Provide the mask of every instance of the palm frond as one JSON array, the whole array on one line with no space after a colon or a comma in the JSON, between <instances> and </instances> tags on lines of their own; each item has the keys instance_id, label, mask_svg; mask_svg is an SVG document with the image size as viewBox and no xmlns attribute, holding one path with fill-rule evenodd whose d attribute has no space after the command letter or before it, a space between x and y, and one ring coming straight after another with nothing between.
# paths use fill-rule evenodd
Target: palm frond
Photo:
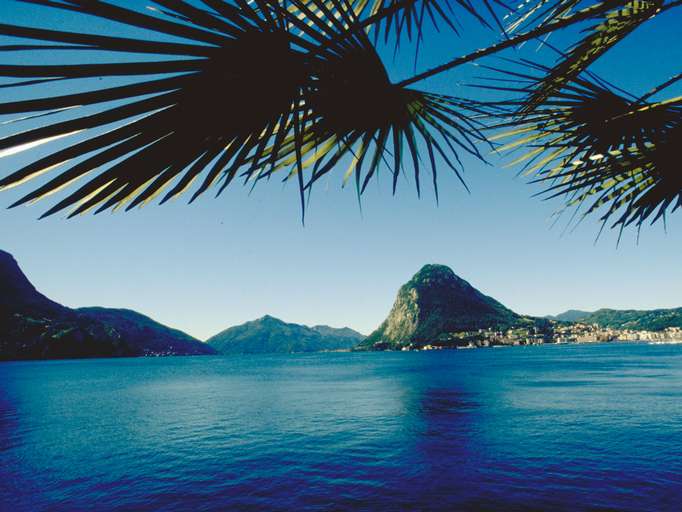
<instances>
[{"instance_id":1,"label":"palm frond","mask_svg":"<svg viewBox=\"0 0 682 512\"><path fill-rule=\"evenodd\" d=\"M0 189L16 186L46 172L61 171L49 181L16 202L13 206L39 200L88 176L83 185L47 211L46 216L73 206L72 216L94 208L131 207L146 202L168 187L163 202L185 191L198 176L205 173L201 194L222 174L228 182L258 146L260 135L290 130L294 107L305 76L303 51L314 44L287 31L278 9L252 8L245 4L238 9L221 1L206 1L212 10L199 9L181 0L159 0L155 3L164 8L162 15L143 13L101 1L70 0L59 3L47 0L30 0L36 4L74 11L144 28L162 41L123 38L0 25L0 34L69 44L98 51L117 51L132 55L149 53L173 56L156 60L68 65L0 65L0 76L75 81L89 77L138 78L131 83L60 95L0 103L0 114L52 113L98 107L99 111L12 134L0 139L0 154L10 154L84 131L86 138L36 161L0 180ZM163 41L169 35L191 40L189 44ZM107 130L102 134L87 136L97 130Z\"/></svg>"},{"instance_id":2,"label":"palm frond","mask_svg":"<svg viewBox=\"0 0 682 512\"><path fill-rule=\"evenodd\" d=\"M526 101L521 107L521 112L530 112L573 78L578 76L603 54L643 23L653 17L660 10L663 0L631 0L606 13L602 20L596 25L586 30L587 34L582 40L575 44L549 72L536 83Z\"/></svg>"},{"instance_id":3,"label":"palm frond","mask_svg":"<svg viewBox=\"0 0 682 512\"><path fill-rule=\"evenodd\" d=\"M670 206L679 207L682 199L682 176L676 155L676 146L682 142L682 96L654 103L626 96L600 82L575 77L531 113L521 117L516 114L517 101L503 102L508 109L506 114L495 112L503 121L491 127L502 131L490 139L497 140L512 139L499 150L506 151L525 148L524 152L509 165L522 164L526 174L535 176L534 181L548 185L543 193L549 198L565 196L567 208L587 205L584 216L605 208L602 219L606 223L619 213L612 226L626 226L633 223L640 225L652 216L652 222L661 218ZM520 81L532 84L536 77L514 73ZM516 90L521 93L526 89L522 86Z\"/></svg>"},{"instance_id":4,"label":"palm frond","mask_svg":"<svg viewBox=\"0 0 682 512\"><path fill-rule=\"evenodd\" d=\"M525 30L529 27L536 27L546 25L554 22L569 15L578 7L582 0L539 0L536 2L527 1L520 4L516 9L512 11L504 17L508 32L512 33L521 30Z\"/></svg>"},{"instance_id":5,"label":"palm frond","mask_svg":"<svg viewBox=\"0 0 682 512\"><path fill-rule=\"evenodd\" d=\"M375 49L364 31L346 32L359 21L351 5L343 0L292 0L293 10L275 0L241 1L205 0L202 9L183 0L155 0L155 10L143 13L104 1L68 0L24 0L33 3L145 28L151 36L146 40L0 25L0 34L30 39L29 47L48 40L54 50L104 52L125 52L122 62L97 62L63 65L24 64L0 66L0 76L15 77L39 84L57 80L74 83L74 92L0 103L0 115L17 115L16 123L38 116L67 116L42 126L12 133L0 140L0 157L78 134L78 139L0 179L0 190L20 185L46 173L48 179L11 206L38 201L64 189L72 191L46 212L47 216L71 207L70 215L146 204L163 192L162 203L189 190L197 179L191 202L215 185L219 193L239 176L253 184L285 168L287 179L296 178L302 195L321 177L346 160L351 160L346 179L354 175L359 194L384 163L392 171L394 188L407 156L413 165L417 192L421 191L421 152L428 154L431 176L437 194L437 160L444 162L462 179L458 151L482 158L477 145L484 140L475 102L417 91L392 84ZM77 90L81 80L96 77L113 81L98 89ZM135 60L138 54L152 54L151 59ZM186 42L168 42L168 35Z\"/></svg>"},{"instance_id":6,"label":"palm frond","mask_svg":"<svg viewBox=\"0 0 682 512\"><path fill-rule=\"evenodd\" d=\"M611 227L621 226L623 228L634 223L638 227L649 219L651 224L665 217L667 211L674 211L682 205L682 183L678 152L679 145L682 144L682 120L678 119L677 126L665 133L654 143L650 143L644 148L633 146L623 150L609 153L603 158L582 164L580 180L573 184L572 188L578 187L581 192L572 199L572 206L592 200L584 215L593 213L603 207L608 207L601 217L604 224L617 215ZM598 183L593 184L595 175L600 177ZM682 109L682 100L677 105L678 109Z\"/></svg>"},{"instance_id":7,"label":"palm frond","mask_svg":"<svg viewBox=\"0 0 682 512\"><path fill-rule=\"evenodd\" d=\"M312 78L305 91L300 115L304 121L301 134L284 139L280 146L268 148L263 154L266 159L271 152L278 152L283 156L275 167L258 174L259 179L269 177L274 171L289 168L288 179L306 172L306 179L300 182L308 192L315 182L345 160L349 160L344 182L353 178L359 195L383 165L391 172L394 194L401 170L407 167L405 159L412 165L417 192L421 191L422 167L428 168L437 198L437 160L444 162L462 181L459 153L465 152L483 160L478 145L486 141L481 131L482 125L475 117L482 114L476 103L467 100L405 88L391 83L382 62L365 34L360 34L329 49L312 63ZM419 154L428 154L428 162L424 165Z\"/></svg>"},{"instance_id":8,"label":"palm frond","mask_svg":"<svg viewBox=\"0 0 682 512\"><path fill-rule=\"evenodd\" d=\"M461 13L469 16L488 28L492 28L491 23L502 29L502 24L496 12L495 6L505 8L509 7L500 0L483 0L480 6L476 6L469 0L413 0L405 3L404 7L383 18L375 29L374 34L377 39L383 33L385 40L393 33L399 42L402 37L406 36L408 40L422 39L425 23L429 22L438 30L441 25L449 27L454 33L459 33L458 27L462 26ZM392 9L401 0L354 0L355 11L359 13L366 11L370 17Z\"/></svg>"},{"instance_id":9,"label":"palm frond","mask_svg":"<svg viewBox=\"0 0 682 512\"><path fill-rule=\"evenodd\" d=\"M489 28L495 25L504 31L502 21L498 16L496 8L509 9L502 0L483 0L482 6L476 6L469 0L348 0L347 5L353 12L358 24L365 28L366 32L373 34L375 44L383 35L384 43L394 36L397 48L403 39L420 43L424 36L424 30L429 22L436 31L445 26L457 35L468 17ZM311 12L327 16L339 7L334 0L328 0L322 3L316 0L302 0L293 3L288 7L292 11L310 17ZM346 25L346 29L352 28Z\"/></svg>"}]
</instances>

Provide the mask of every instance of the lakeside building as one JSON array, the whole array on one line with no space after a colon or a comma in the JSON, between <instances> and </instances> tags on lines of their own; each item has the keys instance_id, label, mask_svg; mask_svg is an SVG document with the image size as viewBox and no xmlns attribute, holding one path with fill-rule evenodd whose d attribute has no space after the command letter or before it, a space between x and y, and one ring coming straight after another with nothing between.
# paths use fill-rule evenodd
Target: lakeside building
<instances>
[{"instance_id":1,"label":"lakeside building","mask_svg":"<svg viewBox=\"0 0 682 512\"><path fill-rule=\"evenodd\" d=\"M447 348L478 348L502 346L537 345L547 343L590 343L632 341L647 341L664 343L682 341L682 329L678 327L670 327L657 331L604 328L596 324L588 324L578 323L572 324L552 323L550 327L542 330L537 327L509 329L505 331L489 329L480 329L473 331L452 332L424 345L412 343L399 347L402 351L417 350L435 350ZM377 349L391 348L387 346L381 348L375 345Z\"/></svg>"}]
</instances>

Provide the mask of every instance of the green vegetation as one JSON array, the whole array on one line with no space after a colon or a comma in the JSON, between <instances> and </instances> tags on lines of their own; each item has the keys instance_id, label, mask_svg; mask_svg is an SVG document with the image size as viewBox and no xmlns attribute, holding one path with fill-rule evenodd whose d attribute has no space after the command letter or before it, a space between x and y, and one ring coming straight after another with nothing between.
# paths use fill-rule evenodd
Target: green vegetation
<instances>
[{"instance_id":1,"label":"green vegetation","mask_svg":"<svg viewBox=\"0 0 682 512\"><path fill-rule=\"evenodd\" d=\"M294 353L299 352L312 352L342 350L348 350L356 346L365 336L348 328L337 329L326 326L308 327L304 325L286 323L276 318L267 315L262 318L229 328L209 339L207 343L219 353L224 354Z\"/></svg>"},{"instance_id":2,"label":"green vegetation","mask_svg":"<svg viewBox=\"0 0 682 512\"><path fill-rule=\"evenodd\" d=\"M216 353L213 349L204 343L181 331L161 324L146 316L134 311L126 309L116 309L95 307L77 309L79 314L108 326L117 333L119 337L132 347L136 355L207 355Z\"/></svg>"},{"instance_id":3,"label":"green vegetation","mask_svg":"<svg viewBox=\"0 0 682 512\"><path fill-rule=\"evenodd\" d=\"M371 349L376 343L380 346L397 347L412 343L421 344L447 339L451 333L484 329L504 330L526 322L524 318L510 310L492 298L484 295L456 275L449 267L441 265L426 265L398 290L396 300L386 320L357 348L362 349Z\"/></svg>"},{"instance_id":4,"label":"green vegetation","mask_svg":"<svg viewBox=\"0 0 682 512\"><path fill-rule=\"evenodd\" d=\"M0 250L0 353L0 360L17 359L41 359L159 355L199 355L216 353L212 348L184 333L164 326L141 314L128 310L97 308L70 309L53 302L41 294L33 287L10 254Z\"/></svg>"},{"instance_id":5,"label":"green vegetation","mask_svg":"<svg viewBox=\"0 0 682 512\"><path fill-rule=\"evenodd\" d=\"M675 327L682 328L682 308L677 308L673 309L635 310L625 310L601 309L591 313L587 313L574 320L584 323L595 324L607 328L636 330L659 331L669 327Z\"/></svg>"},{"instance_id":6,"label":"green vegetation","mask_svg":"<svg viewBox=\"0 0 682 512\"><path fill-rule=\"evenodd\" d=\"M590 314L590 312L578 310L569 310L567 311L555 316L547 316L548 319L565 322L574 322L578 321L586 316Z\"/></svg>"},{"instance_id":7,"label":"green vegetation","mask_svg":"<svg viewBox=\"0 0 682 512\"><path fill-rule=\"evenodd\" d=\"M638 339L637 335L626 331L650 331L645 339L665 339L675 333L661 334L667 328L682 327L682 308L645 311L603 309L593 313L575 310L571 310L554 317L542 318L518 315L490 297L484 295L456 275L450 268L440 265L426 265L409 281L400 288L393 306L387 318L376 331L356 347L357 350L392 350L406 348L412 349L426 347L439 348L474 347L501 345L532 344L551 342L573 342L608 341L616 339Z\"/></svg>"},{"instance_id":8,"label":"green vegetation","mask_svg":"<svg viewBox=\"0 0 682 512\"><path fill-rule=\"evenodd\" d=\"M31 285L11 255L0 250L0 360L168 355L294 353L345 350L384 350L427 347L446 348L539 343L555 341L592 341L617 339L624 333L602 332L586 323L623 331L660 331L672 327L682 328L682 308L645 311L604 309L591 313L572 310L552 318L540 318L518 315L494 299L481 293L444 265L426 265L399 289L395 302L386 320L367 338L352 329L292 324L267 315L259 319L226 329L203 343L180 331L164 326L145 316L131 310L99 308L69 309L43 296Z\"/></svg>"}]
</instances>

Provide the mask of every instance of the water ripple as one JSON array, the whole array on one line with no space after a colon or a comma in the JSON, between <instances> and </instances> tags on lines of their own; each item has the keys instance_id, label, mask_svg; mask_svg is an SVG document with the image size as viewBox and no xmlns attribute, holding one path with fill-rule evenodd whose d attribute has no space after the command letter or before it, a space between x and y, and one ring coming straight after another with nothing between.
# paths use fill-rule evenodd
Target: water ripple
<instances>
[{"instance_id":1,"label":"water ripple","mask_svg":"<svg viewBox=\"0 0 682 512\"><path fill-rule=\"evenodd\" d=\"M682 497L682 347L613 344L428 353L344 354L39 362L3 364L0 373L0 510L27 512L55 510L84 511L162 510L167 511L279 510L376 510L603 511L678 510Z\"/></svg>"}]
</instances>

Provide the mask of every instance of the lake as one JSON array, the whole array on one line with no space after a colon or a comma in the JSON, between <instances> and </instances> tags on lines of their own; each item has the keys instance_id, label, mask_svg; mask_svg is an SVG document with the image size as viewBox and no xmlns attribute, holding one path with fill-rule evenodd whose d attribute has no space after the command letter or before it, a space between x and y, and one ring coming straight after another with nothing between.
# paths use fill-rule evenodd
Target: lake
<instances>
[{"instance_id":1,"label":"lake","mask_svg":"<svg viewBox=\"0 0 682 512\"><path fill-rule=\"evenodd\" d=\"M220 510L463 510L479 511L680 510L682 499L682 345L613 344L555 345L469 350L397 353L334 353L278 356L190 357L0 363L0 509L9 511Z\"/></svg>"}]
</instances>

